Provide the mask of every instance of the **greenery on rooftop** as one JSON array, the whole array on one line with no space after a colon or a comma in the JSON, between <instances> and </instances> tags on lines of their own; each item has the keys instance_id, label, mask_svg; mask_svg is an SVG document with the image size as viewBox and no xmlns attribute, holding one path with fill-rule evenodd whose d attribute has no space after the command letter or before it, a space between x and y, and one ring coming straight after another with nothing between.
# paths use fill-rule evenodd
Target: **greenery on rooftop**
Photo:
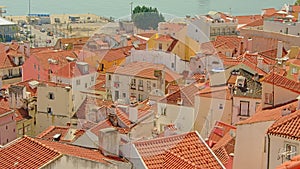
<instances>
[{"instance_id":1,"label":"greenery on rooftop","mask_svg":"<svg viewBox=\"0 0 300 169\"><path fill-rule=\"evenodd\" d=\"M159 21L160 22L164 22L165 20L162 14L158 12L157 8L148 7L144 6L136 6L132 12L132 20L137 28L145 30L150 29L157 29Z\"/></svg>"}]
</instances>

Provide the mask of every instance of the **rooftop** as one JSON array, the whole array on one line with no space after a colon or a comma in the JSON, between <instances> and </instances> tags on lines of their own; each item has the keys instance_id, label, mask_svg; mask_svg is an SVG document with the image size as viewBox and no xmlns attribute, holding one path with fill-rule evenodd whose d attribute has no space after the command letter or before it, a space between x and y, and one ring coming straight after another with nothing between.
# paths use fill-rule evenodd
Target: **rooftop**
<instances>
[{"instance_id":1,"label":"rooftop","mask_svg":"<svg viewBox=\"0 0 300 169\"><path fill-rule=\"evenodd\" d=\"M137 150L146 166L150 169L163 168L180 168L193 169L197 168L202 169L214 169L223 168L223 166L203 140L200 135L196 132L189 132L189 133L159 138L154 139L145 141L138 141L134 143Z\"/></svg>"},{"instance_id":2,"label":"rooftop","mask_svg":"<svg viewBox=\"0 0 300 169\"><path fill-rule=\"evenodd\" d=\"M278 86L286 89L297 93L300 94L300 82L295 81L287 78L283 76L279 75L276 73L272 73L262 79L262 83L263 82L271 84L275 84L273 85Z\"/></svg>"},{"instance_id":3,"label":"rooftop","mask_svg":"<svg viewBox=\"0 0 300 169\"><path fill-rule=\"evenodd\" d=\"M270 108L266 109L263 110L261 106L258 107L256 113L252 116L245 120L238 122L237 125L251 124L255 123L271 121L275 121L281 118L282 116L282 110L285 109L292 107L296 108L298 103L298 101L292 101L292 102L284 104L285 105L278 106L274 108Z\"/></svg>"},{"instance_id":4,"label":"rooftop","mask_svg":"<svg viewBox=\"0 0 300 169\"><path fill-rule=\"evenodd\" d=\"M18 139L9 144L1 149L0 150L0 164L1 168L35 168L39 168L49 162L60 156L62 154L57 151L47 146L32 138L25 136L23 137Z\"/></svg>"},{"instance_id":5,"label":"rooftop","mask_svg":"<svg viewBox=\"0 0 300 169\"><path fill-rule=\"evenodd\" d=\"M179 74L167 68L165 65L161 64L156 64L145 62L133 62L128 64L119 66L115 66L106 71L108 72L106 73L111 73L124 75L131 76L146 78L151 79L156 79L158 78L154 76L154 71L157 70L161 70L165 72L165 80L168 82L172 82L172 81L180 79L181 77Z\"/></svg>"},{"instance_id":6,"label":"rooftop","mask_svg":"<svg viewBox=\"0 0 300 169\"><path fill-rule=\"evenodd\" d=\"M83 130L72 129L72 128L65 126L50 126L38 135L35 137L40 139L52 141L55 135L60 134L60 137L59 142L72 142L74 141L82 135L83 135L85 131Z\"/></svg>"},{"instance_id":7,"label":"rooftop","mask_svg":"<svg viewBox=\"0 0 300 169\"><path fill-rule=\"evenodd\" d=\"M300 135L299 137L300 127L300 112L298 109L298 111L290 113L289 115L283 116L276 121L274 123L270 128L269 126L267 133L271 135L279 136L280 137L287 138L295 140L300 141Z\"/></svg>"}]
</instances>

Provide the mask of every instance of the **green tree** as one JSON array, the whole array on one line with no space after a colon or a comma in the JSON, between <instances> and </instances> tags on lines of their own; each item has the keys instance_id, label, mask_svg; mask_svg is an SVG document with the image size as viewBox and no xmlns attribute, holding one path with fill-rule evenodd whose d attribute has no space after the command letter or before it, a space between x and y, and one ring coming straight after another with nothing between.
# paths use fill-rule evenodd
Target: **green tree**
<instances>
[{"instance_id":1,"label":"green tree","mask_svg":"<svg viewBox=\"0 0 300 169\"><path fill-rule=\"evenodd\" d=\"M300 0L296 0L295 5L300 5Z\"/></svg>"},{"instance_id":2,"label":"green tree","mask_svg":"<svg viewBox=\"0 0 300 169\"><path fill-rule=\"evenodd\" d=\"M159 21L160 22L164 22L165 20L162 14L158 12L157 8L148 7L144 6L136 6L133 10L132 15L132 19L134 23L137 28L145 30L148 29L157 29Z\"/></svg>"}]
</instances>

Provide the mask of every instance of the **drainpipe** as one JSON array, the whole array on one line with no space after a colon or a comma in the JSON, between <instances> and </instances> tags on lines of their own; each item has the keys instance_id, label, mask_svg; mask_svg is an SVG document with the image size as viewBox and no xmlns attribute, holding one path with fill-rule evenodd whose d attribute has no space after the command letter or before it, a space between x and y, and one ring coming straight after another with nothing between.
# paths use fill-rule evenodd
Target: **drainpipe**
<instances>
[{"instance_id":1,"label":"drainpipe","mask_svg":"<svg viewBox=\"0 0 300 169\"><path fill-rule=\"evenodd\" d=\"M269 165L271 164L269 164L270 156L270 138L269 134L267 134L268 144L267 158L267 169L269 169Z\"/></svg>"}]
</instances>

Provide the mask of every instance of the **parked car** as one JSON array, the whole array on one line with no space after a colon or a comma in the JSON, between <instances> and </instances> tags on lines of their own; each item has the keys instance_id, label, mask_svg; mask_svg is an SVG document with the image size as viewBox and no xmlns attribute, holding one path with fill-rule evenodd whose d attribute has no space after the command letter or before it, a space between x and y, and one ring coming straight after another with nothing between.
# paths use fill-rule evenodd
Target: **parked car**
<instances>
[{"instance_id":1,"label":"parked car","mask_svg":"<svg viewBox=\"0 0 300 169\"><path fill-rule=\"evenodd\" d=\"M45 32L45 30L46 29L42 28L41 27L40 32Z\"/></svg>"}]
</instances>

